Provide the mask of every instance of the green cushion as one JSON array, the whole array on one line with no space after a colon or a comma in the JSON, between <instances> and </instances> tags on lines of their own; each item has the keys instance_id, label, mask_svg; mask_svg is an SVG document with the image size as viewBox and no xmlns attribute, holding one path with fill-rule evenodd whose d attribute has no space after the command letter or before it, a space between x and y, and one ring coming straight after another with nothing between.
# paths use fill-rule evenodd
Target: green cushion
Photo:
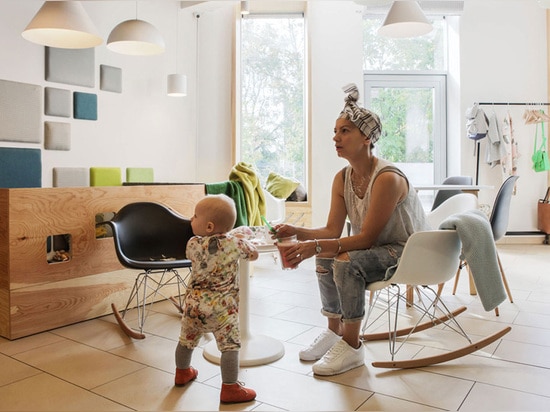
<instances>
[{"instance_id":1,"label":"green cushion","mask_svg":"<svg viewBox=\"0 0 550 412\"><path fill-rule=\"evenodd\" d=\"M154 182L154 170L155 169L151 168L128 167L126 170L126 182L143 183L150 183Z\"/></svg>"},{"instance_id":2,"label":"green cushion","mask_svg":"<svg viewBox=\"0 0 550 412\"><path fill-rule=\"evenodd\" d=\"M266 183L266 190L276 197L281 199L285 199L289 197L296 189L300 184L300 182L293 179L287 178L273 172L271 172L268 177Z\"/></svg>"},{"instance_id":3,"label":"green cushion","mask_svg":"<svg viewBox=\"0 0 550 412\"><path fill-rule=\"evenodd\" d=\"M111 167L90 167L90 186L122 186L121 172L121 168Z\"/></svg>"}]
</instances>

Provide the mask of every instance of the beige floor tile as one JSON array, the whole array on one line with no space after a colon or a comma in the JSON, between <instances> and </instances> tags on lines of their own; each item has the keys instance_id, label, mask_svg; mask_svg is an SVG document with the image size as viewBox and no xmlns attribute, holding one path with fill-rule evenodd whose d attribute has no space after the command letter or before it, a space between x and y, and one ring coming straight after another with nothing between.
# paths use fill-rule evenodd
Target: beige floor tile
<instances>
[{"instance_id":1,"label":"beige floor tile","mask_svg":"<svg viewBox=\"0 0 550 412\"><path fill-rule=\"evenodd\" d=\"M152 368L146 368L113 381L94 389L94 392L139 411L183 411L187 410L198 411L214 411L220 409L219 396L219 389L199 382L192 382L182 387L175 387L173 383L174 378L172 373L163 372Z\"/></svg>"},{"instance_id":2,"label":"beige floor tile","mask_svg":"<svg viewBox=\"0 0 550 412\"><path fill-rule=\"evenodd\" d=\"M325 379L342 384L417 403L447 410L457 410L464 399L468 394L474 382L433 373L427 373L423 371L414 369L400 370L375 368L368 364L364 367L357 368L343 374Z\"/></svg>"},{"instance_id":3,"label":"beige floor tile","mask_svg":"<svg viewBox=\"0 0 550 412\"><path fill-rule=\"evenodd\" d=\"M131 339L123 333L117 324L112 322L107 321L103 318L91 320L55 330L52 333L74 341L82 343L101 350L107 351L131 343Z\"/></svg>"},{"instance_id":4,"label":"beige floor tile","mask_svg":"<svg viewBox=\"0 0 550 412\"><path fill-rule=\"evenodd\" d=\"M14 358L26 363L60 378L89 389L145 367L144 365L75 342L65 340L15 355Z\"/></svg>"},{"instance_id":5,"label":"beige floor tile","mask_svg":"<svg viewBox=\"0 0 550 412\"><path fill-rule=\"evenodd\" d=\"M513 391L498 387L479 383L476 384L460 409L462 411L546 411L550 410L550 398L531 394L519 391Z\"/></svg>"},{"instance_id":6,"label":"beige floor tile","mask_svg":"<svg viewBox=\"0 0 550 412\"><path fill-rule=\"evenodd\" d=\"M0 352L10 356L36 348L43 346L46 346L52 343L58 342L63 340L63 338L48 332L47 332L9 341L8 339L0 338Z\"/></svg>"},{"instance_id":7,"label":"beige floor tile","mask_svg":"<svg viewBox=\"0 0 550 412\"><path fill-rule=\"evenodd\" d=\"M440 408L433 408L429 406L415 403L384 395L375 394L356 410L361 411L393 411L397 412L410 411L440 411Z\"/></svg>"},{"instance_id":8,"label":"beige floor tile","mask_svg":"<svg viewBox=\"0 0 550 412\"><path fill-rule=\"evenodd\" d=\"M359 407L372 393L367 390L359 389L344 385L334 385L327 381L313 377L294 373L272 367L264 367L262 368L251 368L241 371L240 378L250 387L257 391L257 401L288 410L297 411L350 411Z\"/></svg>"},{"instance_id":9,"label":"beige floor tile","mask_svg":"<svg viewBox=\"0 0 550 412\"><path fill-rule=\"evenodd\" d=\"M5 411L90 411L96 412L105 411L130 411L131 409L116 402L113 402L70 383L47 374L41 373L41 374L16 382L10 385L0 387L0 410Z\"/></svg>"},{"instance_id":10,"label":"beige floor tile","mask_svg":"<svg viewBox=\"0 0 550 412\"><path fill-rule=\"evenodd\" d=\"M41 372L34 368L16 360L6 356L0 354L0 387L41 373Z\"/></svg>"}]
</instances>

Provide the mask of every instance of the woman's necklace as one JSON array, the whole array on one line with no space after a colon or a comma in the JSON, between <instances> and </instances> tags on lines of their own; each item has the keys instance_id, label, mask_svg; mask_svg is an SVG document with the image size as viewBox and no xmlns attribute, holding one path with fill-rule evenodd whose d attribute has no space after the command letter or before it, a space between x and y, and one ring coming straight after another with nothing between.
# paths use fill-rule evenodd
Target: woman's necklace
<instances>
[{"instance_id":1,"label":"woman's necklace","mask_svg":"<svg viewBox=\"0 0 550 412\"><path fill-rule=\"evenodd\" d=\"M374 168L375 158L373 157L371 161L371 165L369 173L367 177L361 176L360 174L358 177L352 168L351 183L352 189L357 197L363 199L366 193L366 191L370 182Z\"/></svg>"}]
</instances>

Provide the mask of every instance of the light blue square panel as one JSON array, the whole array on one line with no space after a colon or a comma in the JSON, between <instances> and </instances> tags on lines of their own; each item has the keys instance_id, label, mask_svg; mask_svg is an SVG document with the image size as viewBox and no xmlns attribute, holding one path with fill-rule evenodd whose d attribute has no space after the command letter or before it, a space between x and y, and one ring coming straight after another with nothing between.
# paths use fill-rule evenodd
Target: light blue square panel
<instances>
[{"instance_id":1,"label":"light blue square panel","mask_svg":"<svg viewBox=\"0 0 550 412\"><path fill-rule=\"evenodd\" d=\"M74 119L97 120L98 116L97 109L97 94L78 92L74 92L73 99Z\"/></svg>"}]
</instances>

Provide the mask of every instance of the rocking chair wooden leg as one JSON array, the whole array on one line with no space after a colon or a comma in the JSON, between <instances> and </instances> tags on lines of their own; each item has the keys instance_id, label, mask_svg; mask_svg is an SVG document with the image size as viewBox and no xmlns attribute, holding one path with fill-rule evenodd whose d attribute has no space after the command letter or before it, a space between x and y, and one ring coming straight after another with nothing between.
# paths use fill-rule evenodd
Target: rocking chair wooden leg
<instances>
[{"instance_id":1,"label":"rocking chair wooden leg","mask_svg":"<svg viewBox=\"0 0 550 412\"><path fill-rule=\"evenodd\" d=\"M474 352L492 343L506 334L511 330L511 327L506 327L500 331L481 340L459 349L440 355L416 359L399 361L389 361L373 362L371 366L385 368L412 368L423 367L449 361L455 359L459 358Z\"/></svg>"},{"instance_id":2,"label":"rocking chair wooden leg","mask_svg":"<svg viewBox=\"0 0 550 412\"><path fill-rule=\"evenodd\" d=\"M129 327L121 316L119 312L114 303L112 303L111 306L114 315L119 325L125 334L130 337L136 339L145 339L145 334L138 332L134 330Z\"/></svg>"}]
</instances>

